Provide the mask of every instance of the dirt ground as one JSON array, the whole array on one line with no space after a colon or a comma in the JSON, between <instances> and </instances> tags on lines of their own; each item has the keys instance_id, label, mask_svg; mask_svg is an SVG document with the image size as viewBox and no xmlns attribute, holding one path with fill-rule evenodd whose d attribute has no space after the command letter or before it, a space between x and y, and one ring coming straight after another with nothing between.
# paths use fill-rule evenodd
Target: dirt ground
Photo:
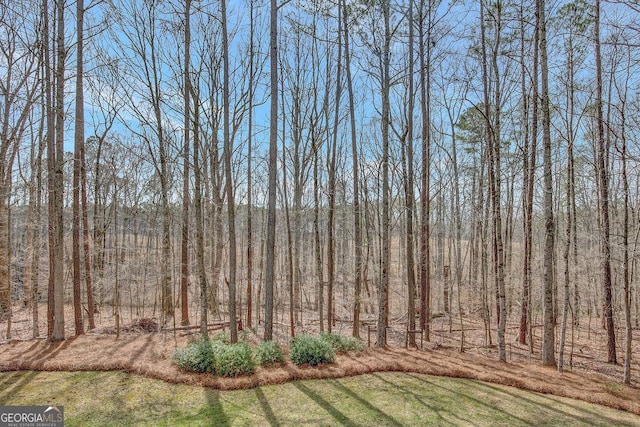
<instances>
[{"instance_id":1,"label":"dirt ground","mask_svg":"<svg viewBox=\"0 0 640 427\"><path fill-rule=\"evenodd\" d=\"M507 363L498 362L495 345L487 345L482 321L464 317L465 343L464 354L459 351L461 333L460 319L438 318L433 321L431 339L423 348L404 348L406 323L396 318L389 330L389 346L385 349L369 348L363 352L338 356L335 363L319 367L298 367L289 362L285 365L266 368L258 367L254 375L237 378L222 378L207 374L184 373L178 370L171 361L171 354L196 336L189 330L162 330L150 333L138 320L125 319L123 332L116 338L111 317L105 313L100 314L98 327L85 335L73 338L72 321L67 322L68 339L62 342L51 343L42 338L30 339L30 321L27 309L15 308L12 326L12 339L0 342L0 371L29 370L66 371L93 370L97 371L118 370L173 382L227 389L248 388L266 384L276 384L298 379L334 378L381 371L410 372L475 379L538 392L573 398L628 411L640 415L640 390L637 378L640 373L640 364L632 363L632 387L622 385L623 330L618 330L619 366L605 363L605 337L597 321L584 319L574 333L572 363L569 367L570 337L568 333L564 373L560 374L556 369L542 366L539 361L540 329L536 327L536 343L532 354L526 346L517 345L517 324L510 324L507 333ZM288 341L288 325L276 317L275 338L284 344ZM302 325L298 325L297 332L318 332L318 323L311 314ZM257 343L262 332L258 329L243 331L243 339ZM332 332L350 334L350 323L337 321ZM634 356L639 353L640 331L634 330ZM368 330L366 318L360 335L367 342ZM0 327L4 336L6 321ZM375 343L375 332L370 339ZM46 332L43 324L40 332Z\"/></svg>"}]
</instances>

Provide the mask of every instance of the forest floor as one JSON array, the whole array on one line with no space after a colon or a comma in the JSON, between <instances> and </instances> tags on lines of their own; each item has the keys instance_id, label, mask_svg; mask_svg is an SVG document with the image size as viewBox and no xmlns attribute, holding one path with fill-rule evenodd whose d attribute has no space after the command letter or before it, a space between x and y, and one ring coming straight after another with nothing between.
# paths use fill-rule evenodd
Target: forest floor
<instances>
[{"instance_id":1,"label":"forest floor","mask_svg":"<svg viewBox=\"0 0 640 427\"><path fill-rule=\"evenodd\" d=\"M339 378L376 372L411 372L450 377L473 379L520 388L526 390L581 400L631 412L640 416L640 390L639 386L640 365L635 361L632 366L632 387L621 384L623 366L607 364L604 352L604 335L597 325L590 325L585 319L574 333L572 363L569 367L569 349L565 355L566 367L562 374L553 368L542 366L539 361L539 329L534 352L530 354L528 348L517 344L517 325L511 325L508 331L507 362L498 362L495 345L485 345L486 338L481 320L464 317L465 351L459 352L460 330L460 319L437 318L433 321L431 339L421 350L419 335L417 348L404 348L405 326L400 320L393 323L389 331L389 345L385 350L372 347L358 353L338 355L335 363L318 367L297 366L288 361L285 365L265 368L258 367L254 375L235 378L222 378L211 375L180 372L172 362L172 353L195 338L194 332L189 330L166 330L149 332L139 327L139 322L127 323L118 338L112 326L105 326L78 337L73 336L61 342L51 343L42 338L30 340L26 331L20 332L26 316L20 309L14 312L14 339L0 343L0 371L32 370L43 371L123 371L169 382L205 386L223 390L244 389L269 384L278 384L301 379ZM288 326L282 322L276 322L276 339L284 344L288 341ZM258 343L261 331L245 330L241 337L251 343ZM332 332L346 334L351 333L348 322L337 322ZM314 323L311 319L296 332L315 332ZM638 354L639 331L634 329L634 355ZM624 341L619 330L619 363L622 359ZM360 332L366 343L368 330L365 325ZM102 324L112 325L105 315ZM73 328L72 322L68 322L66 327ZM6 329L6 323L1 323L0 328Z\"/></svg>"}]
</instances>

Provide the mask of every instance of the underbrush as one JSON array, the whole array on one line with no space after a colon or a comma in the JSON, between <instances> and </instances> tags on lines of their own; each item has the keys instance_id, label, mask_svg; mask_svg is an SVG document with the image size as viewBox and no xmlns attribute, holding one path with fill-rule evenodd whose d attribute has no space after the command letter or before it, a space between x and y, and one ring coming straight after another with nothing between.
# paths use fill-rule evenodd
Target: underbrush
<instances>
[{"instance_id":1,"label":"underbrush","mask_svg":"<svg viewBox=\"0 0 640 427\"><path fill-rule=\"evenodd\" d=\"M228 344L220 345L215 353L215 372L217 375L231 377L242 375L248 375L254 372L255 364L252 349L248 344L244 343Z\"/></svg>"},{"instance_id":2,"label":"underbrush","mask_svg":"<svg viewBox=\"0 0 640 427\"><path fill-rule=\"evenodd\" d=\"M329 333L321 333L320 338L330 344L336 353L344 353L352 351L364 351L365 347L364 342L360 339L352 336L348 336Z\"/></svg>"},{"instance_id":3,"label":"underbrush","mask_svg":"<svg viewBox=\"0 0 640 427\"><path fill-rule=\"evenodd\" d=\"M226 344L230 344L230 337L224 331L220 331L216 333L210 338L210 339L215 342L220 342Z\"/></svg>"},{"instance_id":4,"label":"underbrush","mask_svg":"<svg viewBox=\"0 0 640 427\"><path fill-rule=\"evenodd\" d=\"M264 341L259 343L255 350L256 362L262 366L265 366L273 364L283 364L286 360L284 352L281 347L277 342L273 341Z\"/></svg>"},{"instance_id":5,"label":"underbrush","mask_svg":"<svg viewBox=\"0 0 640 427\"><path fill-rule=\"evenodd\" d=\"M223 333L218 333L214 337L202 339L188 344L185 348L177 349L173 355L174 362L178 368L184 371L200 373L209 373L220 376L232 377L242 375L249 375L253 373L257 364L264 366L286 363L285 353L282 348L277 342L271 341L260 342L254 350L245 342L234 344L229 343L229 338ZM313 366L326 363L331 363L335 361L336 353L344 353L352 351L363 351L365 347L361 339L348 336L327 333L323 333L319 336L304 334L296 336L291 342L289 354L290 360L297 365L307 364Z\"/></svg>"},{"instance_id":6,"label":"underbrush","mask_svg":"<svg viewBox=\"0 0 640 427\"><path fill-rule=\"evenodd\" d=\"M214 373L215 369L215 357L212 342L206 339L203 339L198 341L190 343L184 348L176 350L173 355L173 359L179 369L192 372L205 373L205 372Z\"/></svg>"},{"instance_id":7,"label":"underbrush","mask_svg":"<svg viewBox=\"0 0 640 427\"><path fill-rule=\"evenodd\" d=\"M290 359L294 364L299 365L308 364L312 366L316 366L323 363L331 363L335 361L335 352L331 344L322 338L306 334L302 334L293 338L290 348Z\"/></svg>"},{"instance_id":8,"label":"underbrush","mask_svg":"<svg viewBox=\"0 0 640 427\"><path fill-rule=\"evenodd\" d=\"M230 377L242 375L248 375L254 372L255 364L251 347L247 343L229 344L225 343L224 340L215 340L203 339L189 344L184 348L176 350L173 355L173 359L180 370L201 373L211 373L217 375Z\"/></svg>"}]
</instances>

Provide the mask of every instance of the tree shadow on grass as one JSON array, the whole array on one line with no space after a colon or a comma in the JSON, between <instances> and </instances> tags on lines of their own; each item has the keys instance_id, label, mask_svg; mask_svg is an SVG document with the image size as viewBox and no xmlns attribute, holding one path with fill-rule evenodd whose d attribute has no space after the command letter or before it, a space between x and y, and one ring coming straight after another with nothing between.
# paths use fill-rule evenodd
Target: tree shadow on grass
<instances>
[{"instance_id":1,"label":"tree shadow on grass","mask_svg":"<svg viewBox=\"0 0 640 427\"><path fill-rule=\"evenodd\" d=\"M260 387L256 387L254 390L260 404L270 425L273 426L280 426L280 423L276 417L264 393Z\"/></svg>"},{"instance_id":2,"label":"tree shadow on grass","mask_svg":"<svg viewBox=\"0 0 640 427\"><path fill-rule=\"evenodd\" d=\"M205 393L206 398L208 405L204 410L207 416L207 420L209 421L211 425L220 426L230 426L230 422L228 416L225 414L224 409L220 400L220 391L212 389L207 389Z\"/></svg>"},{"instance_id":3,"label":"tree shadow on grass","mask_svg":"<svg viewBox=\"0 0 640 427\"><path fill-rule=\"evenodd\" d=\"M22 372L24 371L16 371L18 372L7 373L2 375L0 383L0 404L5 404L11 396L16 394L39 375L40 373L36 371Z\"/></svg>"},{"instance_id":4,"label":"tree shadow on grass","mask_svg":"<svg viewBox=\"0 0 640 427\"><path fill-rule=\"evenodd\" d=\"M338 381L334 379L328 379L327 382L333 386L357 401L375 415L376 419L380 420L384 420L384 425L397 426L401 427L403 425L399 421L384 412L356 393L355 392Z\"/></svg>"},{"instance_id":5,"label":"tree shadow on grass","mask_svg":"<svg viewBox=\"0 0 640 427\"><path fill-rule=\"evenodd\" d=\"M462 392L453 388L446 387L435 382L430 381L418 374L407 373L405 374L426 384L431 388L438 388L456 397L465 399L472 402L478 406L484 407L497 414L501 414L514 422L517 422L523 425L534 425L531 421L524 418L520 417L511 411L508 411L474 396L470 394ZM465 381L473 385L485 385L485 383L474 380L461 379L460 381ZM520 398L517 396L513 396L515 399ZM585 420L577 419L577 421L583 421ZM532 401L532 405L536 403ZM406 392L411 393L411 390Z\"/></svg>"},{"instance_id":6,"label":"tree shadow on grass","mask_svg":"<svg viewBox=\"0 0 640 427\"><path fill-rule=\"evenodd\" d=\"M351 420L343 413L336 408L329 402L317 393L299 381L294 381L293 384L297 388L315 402L321 407L339 423L342 425L350 427L355 427L358 425Z\"/></svg>"},{"instance_id":7,"label":"tree shadow on grass","mask_svg":"<svg viewBox=\"0 0 640 427\"><path fill-rule=\"evenodd\" d=\"M507 401L523 404L527 404L533 407L540 408L563 417L573 419L576 423L589 424L594 420L580 416L542 402L528 398L525 396L510 392L498 386L475 380L465 380L468 387L474 388L484 393L496 395L501 394L505 395ZM432 382L418 374L407 373L407 375L420 381L426 384L430 387L436 387L461 396L476 403L489 408L494 411L498 411L516 420L521 423L530 425L532 422L521 418L510 412L506 411L465 393ZM577 411L589 413L592 416L602 419L606 424L611 425L619 423L619 420L615 420L601 415L597 413L562 402L562 404L573 408ZM555 403L554 400L538 393L527 391L529 393L534 393L539 396Z\"/></svg>"},{"instance_id":8,"label":"tree shadow on grass","mask_svg":"<svg viewBox=\"0 0 640 427\"><path fill-rule=\"evenodd\" d=\"M10 371L6 372L0 372L0 398L6 394L7 387L11 386L12 384L16 382L20 375L20 371Z\"/></svg>"},{"instance_id":9,"label":"tree shadow on grass","mask_svg":"<svg viewBox=\"0 0 640 427\"><path fill-rule=\"evenodd\" d=\"M464 424L470 422L456 413L446 410L436 403L436 404L424 399L424 397L410 390L384 378L383 376L377 373L371 375L381 381L390 385L405 394L410 396L417 401L429 411L435 415L438 418L437 425L444 424L449 422L443 414L444 413L448 413L453 418L457 419ZM411 375L407 373L406 375Z\"/></svg>"},{"instance_id":10,"label":"tree shadow on grass","mask_svg":"<svg viewBox=\"0 0 640 427\"><path fill-rule=\"evenodd\" d=\"M506 395L507 398L513 401L525 402L533 406L543 408L550 412L559 414L567 418L573 419L577 422L588 424L593 423L593 418L602 420L603 424L610 425L620 425L620 421L606 416L598 412L593 411L586 408L573 405L565 401L561 402L545 395L536 393L538 399L534 400L522 395L517 394L493 385L481 382L471 381L469 385L481 390L485 389L489 389L490 393ZM552 405L552 404L561 405L575 410L576 412L588 414L590 418L580 416Z\"/></svg>"}]
</instances>

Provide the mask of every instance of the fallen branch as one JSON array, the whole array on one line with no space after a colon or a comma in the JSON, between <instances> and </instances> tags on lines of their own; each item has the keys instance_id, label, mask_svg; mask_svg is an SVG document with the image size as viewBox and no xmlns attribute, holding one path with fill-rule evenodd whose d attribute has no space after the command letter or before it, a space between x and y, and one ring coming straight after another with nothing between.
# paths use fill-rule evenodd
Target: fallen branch
<instances>
[{"instance_id":1,"label":"fallen branch","mask_svg":"<svg viewBox=\"0 0 640 427\"><path fill-rule=\"evenodd\" d=\"M172 328L162 328L163 331L174 331L193 330L200 329L201 325L190 325L188 326L183 326ZM229 326L229 322L221 322L223 323L219 323L209 324L207 326L207 330L213 330L222 329Z\"/></svg>"},{"instance_id":2,"label":"fallen branch","mask_svg":"<svg viewBox=\"0 0 640 427\"><path fill-rule=\"evenodd\" d=\"M207 325L207 330L216 330L223 329L230 326L230 322L228 321L222 322L211 323ZM162 331L176 331L193 330L200 329L201 325L190 325L188 326L181 326L173 328L163 328ZM242 330L242 322L238 320L238 330Z\"/></svg>"}]
</instances>

